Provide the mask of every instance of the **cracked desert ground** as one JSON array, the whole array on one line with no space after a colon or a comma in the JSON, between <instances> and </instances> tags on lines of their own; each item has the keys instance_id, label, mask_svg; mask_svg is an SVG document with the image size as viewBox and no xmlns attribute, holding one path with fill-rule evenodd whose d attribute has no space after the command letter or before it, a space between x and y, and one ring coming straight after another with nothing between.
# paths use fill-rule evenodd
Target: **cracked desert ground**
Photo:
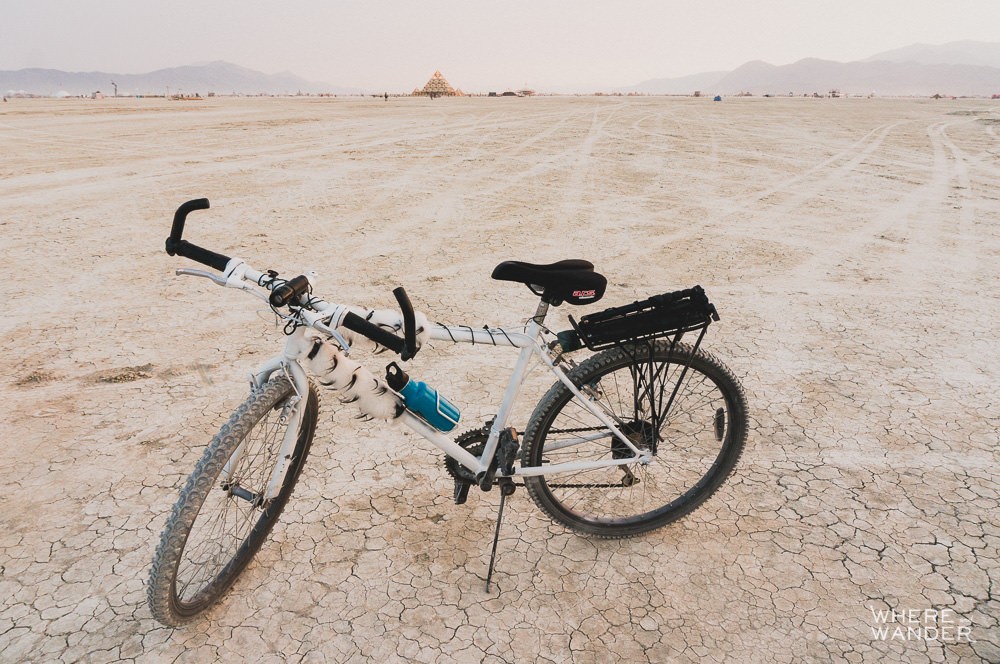
<instances>
[{"instance_id":1,"label":"cracked desert ground","mask_svg":"<svg viewBox=\"0 0 1000 664\"><path fill-rule=\"evenodd\" d=\"M981 100L587 98L421 99L13 100L0 106L0 256L7 275L2 320L0 551L0 662L286 662L1000 662L1000 324L1000 104ZM722 313L704 342L743 380L751 413L749 442L734 475L710 501L683 521L637 539L610 542L577 535L546 520L521 489L508 504L493 593L483 591L499 492L474 492L465 506L454 505L439 451L404 429L354 420L354 409L325 394L316 441L295 495L269 542L226 599L204 619L172 631L152 620L144 595L151 555L178 491L213 434L245 394L247 372L279 350L283 335L255 300L172 271L196 265L162 251L173 211L183 200L208 196L213 208L191 214L186 238L285 275L316 269L325 299L389 308L398 284L431 319L454 324L518 324L532 313L535 301L526 288L488 277L500 260L590 259L611 283L603 301L576 314L699 283ZM499 399L513 352L436 343L409 366L463 409L462 430L479 427ZM552 377L535 373L516 414L520 424ZM912 611L939 633L908 631ZM388 360L360 354L376 373Z\"/></svg>"}]
</instances>

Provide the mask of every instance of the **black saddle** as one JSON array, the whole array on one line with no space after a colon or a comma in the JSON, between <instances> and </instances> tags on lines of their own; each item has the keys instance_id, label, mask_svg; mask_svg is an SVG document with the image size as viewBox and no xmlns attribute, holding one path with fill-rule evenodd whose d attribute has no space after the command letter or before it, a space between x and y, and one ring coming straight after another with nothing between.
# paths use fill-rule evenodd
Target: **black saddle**
<instances>
[{"instance_id":1,"label":"black saddle","mask_svg":"<svg viewBox=\"0 0 1000 664\"><path fill-rule=\"evenodd\" d=\"M491 276L495 280L511 281L525 284L546 302L553 305L558 305L564 302L575 305L589 304L600 300L605 292L607 281L604 276L594 271L594 265L587 260L571 259L545 265L532 264L518 261L505 261L496 266Z\"/></svg>"}]
</instances>

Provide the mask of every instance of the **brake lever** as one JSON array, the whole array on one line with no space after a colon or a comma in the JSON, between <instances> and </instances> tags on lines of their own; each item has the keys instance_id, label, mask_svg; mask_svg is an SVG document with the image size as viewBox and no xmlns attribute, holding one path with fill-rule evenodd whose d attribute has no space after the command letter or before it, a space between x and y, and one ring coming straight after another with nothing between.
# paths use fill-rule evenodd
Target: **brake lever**
<instances>
[{"instance_id":1,"label":"brake lever","mask_svg":"<svg viewBox=\"0 0 1000 664\"><path fill-rule=\"evenodd\" d=\"M268 301L268 296L262 293L256 288L250 284L238 279L229 278L228 279L217 276L211 273L200 270L187 268L179 268L175 270L175 274L179 276L183 275L190 276L204 277L223 287L235 288L246 291L255 297L266 302Z\"/></svg>"},{"instance_id":2,"label":"brake lever","mask_svg":"<svg viewBox=\"0 0 1000 664\"><path fill-rule=\"evenodd\" d=\"M175 276L194 276L208 278L218 285L223 286L227 286L227 280L205 271L195 269L183 268L179 268L175 270Z\"/></svg>"}]
</instances>

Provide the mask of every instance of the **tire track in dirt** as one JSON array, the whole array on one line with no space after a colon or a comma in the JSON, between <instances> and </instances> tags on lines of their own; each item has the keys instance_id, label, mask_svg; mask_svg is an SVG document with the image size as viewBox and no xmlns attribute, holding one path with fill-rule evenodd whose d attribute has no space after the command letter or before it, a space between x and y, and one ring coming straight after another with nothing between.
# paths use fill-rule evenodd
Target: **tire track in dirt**
<instances>
[{"instance_id":1,"label":"tire track in dirt","mask_svg":"<svg viewBox=\"0 0 1000 664\"><path fill-rule=\"evenodd\" d=\"M704 223L707 227L725 227L728 233L771 242L797 244L796 236L811 233L808 229L795 230L795 226L806 224L811 215L800 211L802 206L823 197L838 187L843 187L848 178L863 174L860 166L879 151L888 137L909 121L902 120L877 125L859 139L819 162L809 166L803 165L798 174L751 193L734 197L728 196L722 191L714 190L711 210L707 212ZM770 224L732 223L734 218L744 219L749 215L784 221ZM723 183L714 170L704 174L705 183ZM716 163L744 163L740 159L716 156ZM714 142L720 140L716 132L712 137Z\"/></svg>"},{"instance_id":2,"label":"tire track in dirt","mask_svg":"<svg viewBox=\"0 0 1000 664\"><path fill-rule=\"evenodd\" d=\"M105 147L92 144L92 139L39 131L34 143L49 148L56 146L66 151L67 168L44 174L31 174L7 179L8 195L11 200L22 200L33 195L37 187L51 187L68 191L77 186L90 186L103 180L119 188L123 178L135 178L149 186L149 180L162 183L180 176L185 182L212 178L216 179L253 172L270 171L274 172L308 170L313 162L341 158L348 152L362 150L367 151L396 144L399 139L383 129L382 125L358 121L345 124L322 125L305 138L292 140L271 141L266 145L250 145L232 148L240 143L231 136L243 132L235 126L214 133L211 126L194 134L188 133L189 138L160 149L151 157L141 151L111 149L113 153L127 158L99 167L79 167L80 163L89 163L88 155L106 152ZM473 121L451 126L450 136L440 142L450 145L466 135L475 135L480 123ZM433 139L438 136L438 130L430 128L422 132L409 137ZM321 137L340 136L340 141L324 142ZM348 158L344 164L344 170L351 170ZM365 131L351 132L360 127Z\"/></svg>"},{"instance_id":3,"label":"tire track in dirt","mask_svg":"<svg viewBox=\"0 0 1000 664\"><path fill-rule=\"evenodd\" d=\"M968 166L961 153L947 137L945 129L953 123L939 122L926 126L925 133L929 141L927 181L897 193L898 198L890 203L878 206L879 215L860 215L857 220L829 234L821 250L799 264L793 271L795 282L821 288L824 282L850 279L846 270L861 270L865 281L888 281L896 291L925 292L943 279L939 271L942 245L958 248L952 231L946 231L949 218L957 218L960 226L969 227L972 219L972 206L968 204L952 205L954 191L964 198L969 190ZM974 250L967 245L962 256L956 257L955 266L974 264ZM966 243L975 243L975 235L958 231ZM876 152L870 145L861 151L867 158ZM860 159L849 159L848 164L860 163ZM880 196L895 195L891 192L880 192ZM914 262L913 255L920 256L919 261ZM915 273L913 265L922 265Z\"/></svg>"},{"instance_id":4,"label":"tire track in dirt","mask_svg":"<svg viewBox=\"0 0 1000 664\"><path fill-rule=\"evenodd\" d=\"M439 157L451 157L431 170L403 173L400 179L400 185L412 185L412 180L418 178L430 181L426 186L419 188L428 191L438 191L444 182L440 180L434 180L434 176L443 175L450 179L457 178L459 182L470 181L482 182L485 174L474 167L463 167L463 163L484 161L486 171L492 171L501 159L519 161L522 157L533 165L523 170L509 174L502 178L485 178L494 180L493 186L481 187L476 196L497 195L519 186L522 181L537 177L549 169L558 158L553 158L541 164L536 164L537 159L527 159L548 139L554 136L571 124L572 119L564 116L556 117L554 123L545 122L545 116L541 116L534 124L544 127L515 143L501 147L484 156L481 145L502 127L498 125L484 127L478 144L481 148L470 155L464 150L449 149L440 151Z\"/></svg>"},{"instance_id":5,"label":"tire track in dirt","mask_svg":"<svg viewBox=\"0 0 1000 664\"><path fill-rule=\"evenodd\" d=\"M507 146L503 146L484 156L468 157L465 149L444 151L439 156L440 163L431 170L407 170L388 180L379 200L386 203L403 190L428 196L424 201L415 200L407 209L409 219L422 218L459 223L469 216L489 225L480 232L491 236L494 223L504 227L517 222L511 218L483 219L469 210L490 209L513 205L530 196L539 203L543 197L535 193L550 187L554 189L563 186L558 182L561 175L571 170L573 161L579 158L577 143L564 140L564 136L572 131L582 116L592 114L588 109L576 110L571 115L544 113L525 126L523 116L517 119L519 129L532 128L530 134ZM483 134L496 134L498 127L491 127ZM452 189L462 190L464 195L447 194ZM474 188L466 187L467 182L478 183Z\"/></svg>"},{"instance_id":6,"label":"tire track in dirt","mask_svg":"<svg viewBox=\"0 0 1000 664\"><path fill-rule=\"evenodd\" d=\"M563 153L571 156L567 166L566 181L560 185L564 189L559 208L568 212L576 211L587 204L582 204L577 192L586 191L593 191L595 164L599 159L594 155L599 142L605 134L605 128L622 107L620 105L605 109L598 106L594 108L589 129L583 140Z\"/></svg>"},{"instance_id":7,"label":"tire track in dirt","mask_svg":"<svg viewBox=\"0 0 1000 664\"><path fill-rule=\"evenodd\" d=\"M934 154L935 172L941 174L937 180L940 202L937 210L926 209L920 218L924 222L916 226L918 240L926 261L938 268L927 271L927 277L937 285L943 282L959 284L973 276L978 267L978 244L984 239L976 231L976 212L993 206L985 205L975 193L970 172L970 160L948 135L947 130L951 127L966 122L946 122L933 125L928 130Z\"/></svg>"},{"instance_id":8,"label":"tire track in dirt","mask_svg":"<svg viewBox=\"0 0 1000 664\"><path fill-rule=\"evenodd\" d=\"M452 271L462 260L461 252L451 257L455 238L474 231L480 242L497 242L506 246L510 241L510 228L520 222L518 215L496 213L522 202L526 196L532 196L562 169L573 153L572 146L561 144L563 136L576 124L581 110L555 115L544 109L527 123L522 116L493 116L463 142L450 146L441 146L425 168L423 158L411 165L412 158L404 153L378 173L363 173L366 178L376 177L380 184L376 194L361 206L349 204L339 219L364 253L374 252L386 261L385 248L409 232L400 230L418 222L424 226L423 239L426 247L439 247L439 259ZM370 208L397 210L398 214L384 216L374 228L370 218ZM482 210L494 210L492 214L484 216ZM561 150L552 150L553 144L560 145Z\"/></svg>"},{"instance_id":9,"label":"tire track in dirt","mask_svg":"<svg viewBox=\"0 0 1000 664\"><path fill-rule=\"evenodd\" d=\"M477 139L471 150L469 145L460 145L456 138L441 146L431 155L433 165L419 168L405 168L384 175L380 195L374 202L386 202L404 190L409 194L435 194L448 191L449 187L474 181L481 184L474 193L475 199L495 198L519 187L523 181L535 179L552 168L558 157L513 173L505 171L502 177L487 175L505 160L518 160L522 155L526 155L562 130L572 121L562 115L553 123L537 122L544 127L512 144L487 152L484 145L503 125L494 124L487 126L481 121L462 135L470 135Z\"/></svg>"},{"instance_id":10,"label":"tire track in dirt","mask_svg":"<svg viewBox=\"0 0 1000 664\"><path fill-rule=\"evenodd\" d=\"M776 205L768 207L769 212L782 212L795 209L828 189L831 183L837 182L857 170L863 162L877 152L891 132L905 122L900 121L883 125L872 130L861 139L844 150L807 169L803 173L783 182L776 186L751 194L751 200L765 202L777 193L789 193L789 197Z\"/></svg>"}]
</instances>

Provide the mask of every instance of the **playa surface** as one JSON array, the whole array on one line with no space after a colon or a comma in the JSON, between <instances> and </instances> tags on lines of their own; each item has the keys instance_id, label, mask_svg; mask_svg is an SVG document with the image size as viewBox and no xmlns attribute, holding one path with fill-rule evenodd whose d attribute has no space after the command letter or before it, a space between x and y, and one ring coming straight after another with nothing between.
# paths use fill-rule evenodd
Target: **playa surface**
<instances>
[{"instance_id":1,"label":"playa surface","mask_svg":"<svg viewBox=\"0 0 1000 664\"><path fill-rule=\"evenodd\" d=\"M9 274L0 329L4 491L0 496L0 658L4 661L508 661L587 662L1000 661L1000 398L1000 105L977 100L568 98L347 100L346 99L16 100L0 106L0 257ZM354 421L354 411L326 394L311 457L274 536L222 604L204 620L174 631L153 621L144 600L150 559L176 494L213 434L245 395L247 373L280 349L282 333L254 299L172 271L196 265L162 251L173 211L184 200L208 196L213 209L191 215L186 236L195 243L289 275L316 269L325 299L388 308L400 283L430 319L453 324L515 324L531 315L535 301L526 288L488 278L496 262L588 258L610 279L602 307L701 283L723 315L705 342L743 380L752 414L748 446L731 480L690 518L634 540L604 541L580 536L549 522L520 490L508 504L493 594L483 589L499 492L477 493L455 507L439 451L402 429ZM515 357L509 351L435 344L411 363L412 370L463 408L463 431L487 419ZM908 633L908 611L937 611L938 637ZM538 394L550 380L541 374L528 385ZM534 405L530 389L519 415ZM386 359L364 360L376 372Z\"/></svg>"}]
</instances>

